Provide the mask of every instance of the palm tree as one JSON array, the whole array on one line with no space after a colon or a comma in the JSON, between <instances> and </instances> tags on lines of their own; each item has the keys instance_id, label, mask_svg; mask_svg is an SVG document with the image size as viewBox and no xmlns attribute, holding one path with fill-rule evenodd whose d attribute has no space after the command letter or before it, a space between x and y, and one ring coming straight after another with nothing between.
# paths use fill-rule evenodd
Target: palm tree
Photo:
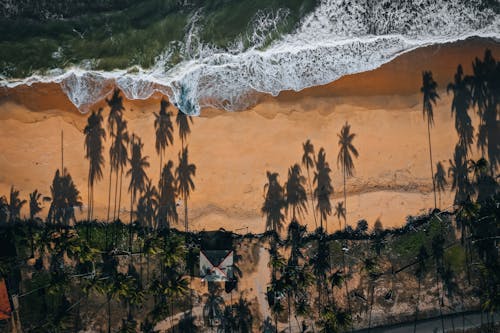
<instances>
[{"instance_id":1,"label":"palm tree","mask_svg":"<svg viewBox=\"0 0 500 333\"><path fill-rule=\"evenodd\" d=\"M370 307L369 314L368 329L371 330L371 323L372 311L374 300L374 292L376 280L380 277L381 273L380 274L378 265L377 258L367 258L363 261L364 269L367 270L369 283L368 284L368 290L367 294L370 298Z\"/></svg>"},{"instance_id":2,"label":"palm tree","mask_svg":"<svg viewBox=\"0 0 500 333\"><path fill-rule=\"evenodd\" d=\"M116 125L117 125L118 121L122 118L124 109L122 99L119 89L115 89L111 98L105 100L110 108L110 112L108 116L108 128L111 137L113 137ZM107 221L109 221L110 210L111 196L111 192L112 174L114 170L113 163L111 163L110 170L109 186L108 199L108 204ZM110 158L113 154L110 147ZM111 147L114 146L112 142Z\"/></svg>"},{"instance_id":3,"label":"palm tree","mask_svg":"<svg viewBox=\"0 0 500 333\"><path fill-rule=\"evenodd\" d=\"M106 296L108 317L108 333L111 333L111 301L115 299L121 299L128 296L130 290L135 289L133 285L133 278L121 273L116 272L112 274L107 276L106 279L102 279L100 283L97 287L98 291Z\"/></svg>"},{"instance_id":4,"label":"palm tree","mask_svg":"<svg viewBox=\"0 0 500 333\"><path fill-rule=\"evenodd\" d=\"M339 230L341 230L341 218L345 220L346 211L344 206L344 202L340 201L339 201L335 207L335 215L338 219L339 223Z\"/></svg>"},{"instance_id":5,"label":"palm tree","mask_svg":"<svg viewBox=\"0 0 500 333\"><path fill-rule=\"evenodd\" d=\"M93 210L94 201L93 198L94 182L101 180L103 176L103 172L102 169L104 165L103 146L103 141L106 136L104 128L102 126L103 119L102 114L102 109L99 109L97 113L93 111L92 112L87 121L87 125L84 130L85 138L84 144L86 151L85 158L89 160L88 187L88 207L87 220L91 221Z\"/></svg>"},{"instance_id":6,"label":"palm tree","mask_svg":"<svg viewBox=\"0 0 500 333\"><path fill-rule=\"evenodd\" d=\"M439 207L441 207L441 192L445 192L445 186L447 185L446 174L443 164L439 161L436 166L436 172L434 176L434 182L439 194Z\"/></svg>"},{"instance_id":7,"label":"palm tree","mask_svg":"<svg viewBox=\"0 0 500 333\"><path fill-rule=\"evenodd\" d=\"M63 223L67 225L71 221L76 222L75 213L75 208L82 208L82 203L80 200L80 193L72 179L72 177L66 169L62 174L57 170L54 177L51 187L50 186L52 200L47 219L51 223Z\"/></svg>"},{"instance_id":8,"label":"palm tree","mask_svg":"<svg viewBox=\"0 0 500 333\"><path fill-rule=\"evenodd\" d=\"M224 301L222 297L219 293L217 287L209 287L209 294L206 301L205 305L203 307L203 317L206 323L209 327L213 327L215 321L220 319L222 316L222 309L224 305Z\"/></svg>"},{"instance_id":9,"label":"palm tree","mask_svg":"<svg viewBox=\"0 0 500 333\"><path fill-rule=\"evenodd\" d=\"M143 144L140 138L132 134L130 158L129 160L130 168L125 175L130 176L130 182L128 190L131 194L131 202L130 223L132 223L133 217L133 206L136 200L137 192L142 193L146 189L146 185L148 178L145 169L149 167L148 156L142 156L142 152Z\"/></svg>"},{"instance_id":10,"label":"palm tree","mask_svg":"<svg viewBox=\"0 0 500 333\"><path fill-rule=\"evenodd\" d=\"M156 137L155 146L156 151L160 157L160 178L162 171L162 161L163 155L165 150L168 145L172 145L174 140L173 135L173 124L171 120L171 113L166 111L169 105L168 101L162 99L160 103L160 110L159 114L154 113L155 119L154 124Z\"/></svg>"},{"instance_id":11,"label":"palm tree","mask_svg":"<svg viewBox=\"0 0 500 333\"><path fill-rule=\"evenodd\" d=\"M498 164L499 156L498 150L499 144L497 134L497 108L499 101L500 86L498 83L498 76L500 73L500 64L493 58L491 50L486 50L484 56L483 60L476 58L472 65L474 75L466 78L469 80L471 90L472 104L477 107L477 112L480 118L480 123L479 127L477 145L483 156L487 147L488 156L490 163L490 171L492 176Z\"/></svg>"},{"instance_id":12,"label":"palm tree","mask_svg":"<svg viewBox=\"0 0 500 333\"><path fill-rule=\"evenodd\" d=\"M249 302L240 295L240 297L234 308L235 310L236 328L237 332L242 333L247 333L252 332L253 316L250 309L251 303Z\"/></svg>"},{"instance_id":13,"label":"palm tree","mask_svg":"<svg viewBox=\"0 0 500 333\"><path fill-rule=\"evenodd\" d=\"M178 188L178 192L182 197L184 201L185 217L184 221L185 225L185 229L186 233L189 230L188 225L188 208L187 204L191 191L195 189L193 178L196 173L196 168L195 164L190 164L188 158L188 147L182 148L182 154L178 153L179 163L176 169L176 175Z\"/></svg>"},{"instance_id":14,"label":"palm tree","mask_svg":"<svg viewBox=\"0 0 500 333\"><path fill-rule=\"evenodd\" d=\"M468 110L472 103L472 98L469 86L468 80L465 79L463 75L463 70L461 65L459 65L456 72L453 83L448 83L447 92L453 91L452 109L451 110L455 115L455 127L459 137L459 144L464 147L466 154L467 155L473 142L474 129L472 125L471 119L468 114Z\"/></svg>"},{"instance_id":15,"label":"palm tree","mask_svg":"<svg viewBox=\"0 0 500 333\"><path fill-rule=\"evenodd\" d=\"M466 201L468 196L471 194L471 186L468 177L468 169L466 156L467 152L465 147L460 144L457 144L454 151L453 160L451 159L448 161L450 166L448 170L448 176L451 176L452 182L451 189L456 191L454 203L458 205Z\"/></svg>"},{"instance_id":16,"label":"palm tree","mask_svg":"<svg viewBox=\"0 0 500 333\"><path fill-rule=\"evenodd\" d=\"M8 208L9 214L9 222L13 222L20 219L20 212L22 208L27 202L26 200L22 200L18 197L20 192L13 187L15 186L11 186Z\"/></svg>"},{"instance_id":17,"label":"palm tree","mask_svg":"<svg viewBox=\"0 0 500 333\"><path fill-rule=\"evenodd\" d=\"M265 194L264 195L265 200L263 205L261 211L266 217L266 231L273 231L277 233L281 232L282 228L282 223L285 217L282 211L286 204L283 188L279 182L278 177L278 173L272 173L267 170L267 176L268 182L265 184L264 189Z\"/></svg>"},{"instance_id":18,"label":"palm tree","mask_svg":"<svg viewBox=\"0 0 500 333\"><path fill-rule=\"evenodd\" d=\"M171 224L178 222L178 217L176 200L176 180L172 169L173 163L170 159L167 164L163 166L163 168L158 186L159 196L158 223L157 227L161 229L165 228L169 228Z\"/></svg>"},{"instance_id":19,"label":"palm tree","mask_svg":"<svg viewBox=\"0 0 500 333\"><path fill-rule=\"evenodd\" d=\"M356 135L356 134L350 132L350 125L346 122L344 126L342 127L341 132L338 136L339 139L338 144L340 148L339 153L337 159L337 164L342 166L342 170L344 181L344 206L346 210L346 214L344 220L346 229L347 223L347 216L346 193L346 178L353 176L354 172L354 165L353 160L351 154L358 158L359 154L357 150L354 146L352 142Z\"/></svg>"},{"instance_id":20,"label":"palm tree","mask_svg":"<svg viewBox=\"0 0 500 333\"><path fill-rule=\"evenodd\" d=\"M433 117L433 104L436 105L436 99L439 99L439 95L436 91L437 87L437 83L433 79L432 72L428 71L424 71L422 75L422 84L421 91L423 95L423 113L424 119L427 118L428 135L429 151L431 171L431 177L433 182L434 200L435 204L435 208L437 207L436 192L436 188L434 178L432 155L431 141L430 130L434 122Z\"/></svg>"},{"instance_id":21,"label":"palm tree","mask_svg":"<svg viewBox=\"0 0 500 333\"><path fill-rule=\"evenodd\" d=\"M314 151L314 147L308 138L308 140L304 143L302 144L303 150L302 161L302 165L305 166L307 171L309 188L311 204L311 210L312 210L315 222L315 227L317 228L316 214L314 208L314 198L310 174L310 169L314 168L315 164L314 163L314 159L315 155Z\"/></svg>"},{"instance_id":22,"label":"palm tree","mask_svg":"<svg viewBox=\"0 0 500 333\"><path fill-rule=\"evenodd\" d=\"M31 243L31 258L35 257L34 256L34 241L32 229L32 226L34 222L35 218L38 213L42 211L43 207L42 206L41 200L46 201L51 201L49 200L51 199L46 197L42 198L42 194L36 190L35 190L29 194L29 208L30 218L29 231Z\"/></svg>"},{"instance_id":23,"label":"palm tree","mask_svg":"<svg viewBox=\"0 0 500 333\"><path fill-rule=\"evenodd\" d=\"M158 207L158 193L156 188L149 179L147 182L144 192L139 199L137 207L137 211L136 215L139 222L141 226L150 228L151 230L154 226L155 218Z\"/></svg>"},{"instance_id":24,"label":"palm tree","mask_svg":"<svg viewBox=\"0 0 500 333\"><path fill-rule=\"evenodd\" d=\"M184 142L187 138L187 137L191 132L190 126L193 122L193 118L192 117L187 115L180 110L179 110L176 117L176 123L178 127L179 131L179 136L181 140L182 146L183 149L184 147Z\"/></svg>"},{"instance_id":25,"label":"palm tree","mask_svg":"<svg viewBox=\"0 0 500 333\"><path fill-rule=\"evenodd\" d=\"M9 207L7 199L5 196L1 196L0 199L0 221L1 223L5 223L8 221L9 213L8 207Z\"/></svg>"},{"instance_id":26,"label":"palm tree","mask_svg":"<svg viewBox=\"0 0 500 333\"><path fill-rule=\"evenodd\" d=\"M42 201L46 202L51 200L51 198L47 197L43 197L41 193L36 190L35 190L29 194L30 199L29 204L30 220L34 220L37 214L41 212L43 208L42 205L41 201Z\"/></svg>"},{"instance_id":27,"label":"palm tree","mask_svg":"<svg viewBox=\"0 0 500 333\"><path fill-rule=\"evenodd\" d=\"M319 237L316 251L314 255L311 259L312 271L316 279L316 283L318 295L318 303L319 307L322 303L322 292L326 288L325 284L327 273L331 268L330 259L330 255L329 246L324 237L325 236L321 228L320 230Z\"/></svg>"},{"instance_id":28,"label":"palm tree","mask_svg":"<svg viewBox=\"0 0 500 333\"><path fill-rule=\"evenodd\" d=\"M127 149L130 139L127 130L127 121L119 117L116 121L116 129L115 133L112 133L113 139L112 147L110 149L111 164L113 165L116 173L115 190L115 195L113 215L113 220L120 218L121 201L123 170L127 164L128 160L128 154ZM118 198L118 207L117 204L117 196ZM117 184L119 179L119 185Z\"/></svg>"},{"instance_id":29,"label":"palm tree","mask_svg":"<svg viewBox=\"0 0 500 333\"><path fill-rule=\"evenodd\" d=\"M326 153L322 147L318 153L318 157L316 163L316 170L314 174L314 182L316 185L314 192L314 194L317 200L317 204L316 209L318 210L320 219L320 227L323 231L323 223L331 213L331 206L330 197L334 191L331 181L330 174L331 170L329 166L328 162L326 162Z\"/></svg>"},{"instance_id":30,"label":"palm tree","mask_svg":"<svg viewBox=\"0 0 500 333\"><path fill-rule=\"evenodd\" d=\"M301 175L301 169L298 163L289 168L288 175L288 180L285 185L286 191L286 210L288 211L289 207L292 207L292 220L296 220L296 213L303 216L303 212L307 210L306 204L307 200L307 194L304 185L306 181L305 177Z\"/></svg>"}]
</instances>

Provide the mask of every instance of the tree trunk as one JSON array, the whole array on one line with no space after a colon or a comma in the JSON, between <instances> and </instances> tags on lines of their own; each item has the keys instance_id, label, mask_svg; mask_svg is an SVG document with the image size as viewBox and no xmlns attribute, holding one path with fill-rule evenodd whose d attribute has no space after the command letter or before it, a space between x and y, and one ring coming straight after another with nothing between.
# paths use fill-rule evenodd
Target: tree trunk
<instances>
[{"instance_id":1,"label":"tree trunk","mask_svg":"<svg viewBox=\"0 0 500 333\"><path fill-rule=\"evenodd\" d=\"M431 144L430 127L430 123L429 119L427 123L428 127L428 137L429 149L430 159L431 173L431 177L433 186L434 202L434 208L437 208L436 192L434 175L433 168L433 164L432 153Z\"/></svg>"}]
</instances>

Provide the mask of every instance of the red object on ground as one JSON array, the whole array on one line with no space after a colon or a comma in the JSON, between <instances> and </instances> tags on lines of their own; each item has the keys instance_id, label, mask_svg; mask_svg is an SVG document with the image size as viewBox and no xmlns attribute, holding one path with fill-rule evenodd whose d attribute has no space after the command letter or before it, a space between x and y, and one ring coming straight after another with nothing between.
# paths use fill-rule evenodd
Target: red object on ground
<instances>
[{"instance_id":1,"label":"red object on ground","mask_svg":"<svg viewBox=\"0 0 500 333\"><path fill-rule=\"evenodd\" d=\"M0 283L0 320L2 320L9 319L12 311L5 282L5 280L1 278Z\"/></svg>"}]
</instances>

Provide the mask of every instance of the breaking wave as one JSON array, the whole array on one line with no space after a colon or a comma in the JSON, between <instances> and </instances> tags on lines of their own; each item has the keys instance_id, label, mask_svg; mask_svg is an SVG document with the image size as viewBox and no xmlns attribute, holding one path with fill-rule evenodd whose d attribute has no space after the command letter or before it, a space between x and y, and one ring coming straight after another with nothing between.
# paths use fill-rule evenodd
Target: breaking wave
<instances>
[{"instance_id":1,"label":"breaking wave","mask_svg":"<svg viewBox=\"0 0 500 333\"><path fill-rule=\"evenodd\" d=\"M23 80L13 81L2 80L1 84L10 87L37 82L58 82L70 100L83 112L91 105L108 94L115 85L130 99L146 99L156 92L164 94L185 113L198 115L201 107L212 106L230 111L244 109L251 104L251 95L257 91L274 95L284 90L298 90L331 82L345 75L373 69L412 49L438 43L452 42L474 36L499 39L500 33L500 16L496 5L488 5L488 0L415 0L411 1L395 0L372 1L368 0L323 0L313 12L302 18L300 26L292 33L280 37L268 45L269 37L277 27L277 23L288 15L286 9L268 13L259 12L253 21L253 34L244 38L252 43L251 47L245 47L242 39L234 41L234 47L224 50L202 44L197 36L202 27L197 26L196 13L192 18L180 47L184 53L189 55L188 59L172 67L168 65L173 52L171 47L158 57L155 66L147 70L139 68L106 72L87 69L84 63L79 68L58 69L44 76L32 76Z\"/></svg>"}]
</instances>

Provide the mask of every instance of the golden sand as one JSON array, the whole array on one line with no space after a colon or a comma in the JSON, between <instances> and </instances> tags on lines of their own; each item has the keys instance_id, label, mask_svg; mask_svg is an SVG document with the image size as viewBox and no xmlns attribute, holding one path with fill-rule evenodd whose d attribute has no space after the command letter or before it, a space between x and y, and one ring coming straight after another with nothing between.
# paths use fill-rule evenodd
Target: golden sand
<instances>
[{"instance_id":1,"label":"golden sand","mask_svg":"<svg viewBox=\"0 0 500 333\"><path fill-rule=\"evenodd\" d=\"M482 57L485 49L489 47L498 58L500 44L485 40L471 40L447 45L428 47L407 53L374 71L347 76L328 85L306 89L300 92L284 92L277 97L262 95L257 97L257 104L249 110L231 113L219 110L205 109L195 121L188 142L191 160L197 167L195 180L196 188L189 201L190 228L195 230L224 228L228 230L264 232L264 219L260 213L267 170L279 172L281 184L286 181L287 168L300 161L303 141L310 139L317 150L324 146L333 173L332 177L335 190L331 206L342 199L342 176L337 167L338 142L337 135L346 120L357 135L354 142L361 155L355 162L356 174L347 181L348 224L355 225L360 218L366 218L371 226L379 218L385 227L399 226L405 223L406 216L423 213L433 206L426 124L422 116L420 88L422 70L432 70L439 85L441 98L435 110L435 125L431 132L434 162L444 161L446 167L457 139L450 111L451 98L443 88L452 80L457 64L462 62L466 73L470 73L470 64L476 56ZM80 114L55 84L39 84L34 86L0 91L0 193L7 195L11 185L21 190L23 198L35 188L47 195L55 171L61 164L60 132L64 131L64 165L72 175L81 192L83 202L87 203L87 184L88 162L84 159L83 130L87 117ZM139 135L145 144L144 151L151 164L149 175L156 184L159 173L159 159L154 148L153 112L158 110L161 96L156 95L145 101L125 101L129 132ZM104 177L95 187L95 211L98 218L105 219L108 194L109 169L104 169ZM165 156L176 164L180 143L178 138L176 144L168 149ZM122 207L129 210L128 179L124 177ZM453 196L448 192L442 195L441 208L451 205ZM300 219L312 230L316 225L311 213ZM328 221L328 230L338 229L338 220L332 216ZM128 222L128 211L123 211L121 217ZM101 101L92 108L105 107L105 102ZM106 146L105 159L109 160ZM85 209L79 216L86 216Z\"/></svg>"}]
</instances>

